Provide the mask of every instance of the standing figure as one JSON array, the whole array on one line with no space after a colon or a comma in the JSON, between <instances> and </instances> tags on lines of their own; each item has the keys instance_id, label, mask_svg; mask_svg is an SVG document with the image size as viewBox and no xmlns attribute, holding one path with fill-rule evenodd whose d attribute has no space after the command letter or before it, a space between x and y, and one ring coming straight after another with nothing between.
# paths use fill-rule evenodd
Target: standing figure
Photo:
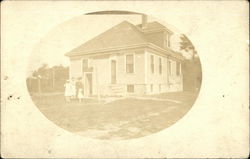
<instances>
[{"instance_id":1,"label":"standing figure","mask_svg":"<svg viewBox=\"0 0 250 159\"><path fill-rule=\"evenodd\" d=\"M76 90L77 98L80 99L78 97L79 93L79 91L82 96L83 96L84 92L83 91L83 85L81 79L81 77L79 77L76 83ZM84 97L82 97L82 98L83 98Z\"/></svg>"},{"instance_id":2,"label":"standing figure","mask_svg":"<svg viewBox=\"0 0 250 159\"><path fill-rule=\"evenodd\" d=\"M83 94L83 89L81 87L78 91L77 97L80 103L81 103L84 97Z\"/></svg>"},{"instance_id":3,"label":"standing figure","mask_svg":"<svg viewBox=\"0 0 250 159\"><path fill-rule=\"evenodd\" d=\"M70 102L71 92L71 85L69 80L68 79L64 85L65 89L64 96L65 96L65 100L66 102Z\"/></svg>"}]
</instances>

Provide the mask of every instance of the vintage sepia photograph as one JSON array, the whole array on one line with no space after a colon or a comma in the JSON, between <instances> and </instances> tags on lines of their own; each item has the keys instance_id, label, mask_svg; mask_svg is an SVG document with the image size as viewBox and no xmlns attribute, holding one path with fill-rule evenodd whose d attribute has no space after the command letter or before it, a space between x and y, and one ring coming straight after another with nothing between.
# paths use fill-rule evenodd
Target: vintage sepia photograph
<instances>
[{"instance_id":1,"label":"vintage sepia photograph","mask_svg":"<svg viewBox=\"0 0 250 159\"><path fill-rule=\"evenodd\" d=\"M249 4L245 1L111 1L22 1L12 0L1 2L1 139L0 154L2 158L198 158L247 158L249 154Z\"/></svg>"},{"instance_id":2,"label":"vintage sepia photograph","mask_svg":"<svg viewBox=\"0 0 250 159\"><path fill-rule=\"evenodd\" d=\"M180 120L192 107L199 94L202 81L202 72L201 63L197 51L188 37L166 21L160 20L145 14L125 11L103 11L94 12L77 17L57 26L48 33L33 50L27 70L27 88L34 103L44 116L58 126L70 132L86 137L108 140L124 140L142 137L156 133L171 126Z\"/></svg>"}]
</instances>

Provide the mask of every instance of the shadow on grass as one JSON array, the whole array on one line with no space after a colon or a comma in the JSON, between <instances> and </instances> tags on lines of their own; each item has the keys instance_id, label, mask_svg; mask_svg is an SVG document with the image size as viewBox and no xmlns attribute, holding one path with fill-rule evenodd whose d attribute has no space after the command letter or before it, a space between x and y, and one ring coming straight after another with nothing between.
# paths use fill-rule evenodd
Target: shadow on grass
<instances>
[{"instance_id":1,"label":"shadow on grass","mask_svg":"<svg viewBox=\"0 0 250 159\"><path fill-rule=\"evenodd\" d=\"M161 100L140 99L132 98L119 99L115 101L104 104L105 103L98 103L98 99L86 99L81 103L74 101L66 103L63 96L61 95L32 96L33 101L42 113L50 120L61 127L72 132L75 132L81 135L91 137L102 139L126 139L140 137L151 134L166 128L173 124L187 113L187 112L191 107L196 99L197 93L187 92L180 92L176 93L166 93L158 95L150 96L155 98L164 99L177 100L182 101L179 103Z\"/></svg>"}]
</instances>

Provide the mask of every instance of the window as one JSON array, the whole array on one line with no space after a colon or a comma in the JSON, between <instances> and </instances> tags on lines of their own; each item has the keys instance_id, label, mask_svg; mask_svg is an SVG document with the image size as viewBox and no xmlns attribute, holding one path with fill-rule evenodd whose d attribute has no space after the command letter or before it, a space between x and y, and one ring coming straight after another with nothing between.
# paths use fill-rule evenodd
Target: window
<instances>
[{"instance_id":1,"label":"window","mask_svg":"<svg viewBox=\"0 0 250 159\"><path fill-rule=\"evenodd\" d=\"M165 35L166 35L165 38L165 45L168 47L170 47L170 36L167 32Z\"/></svg>"},{"instance_id":2,"label":"window","mask_svg":"<svg viewBox=\"0 0 250 159\"><path fill-rule=\"evenodd\" d=\"M153 92L153 84L151 84L151 92Z\"/></svg>"},{"instance_id":3,"label":"window","mask_svg":"<svg viewBox=\"0 0 250 159\"><path fill-rule=\"evenodd\" d=\"M172 75L171 60L170 62L168 59L168 75Z\"/></svg>"},{"instance_id":4,"label":"window","mask_svg":"<svg viewBox=\"0 0 250 159\"><path fill-rule=\"evenodd\" d=\"M116 84L116 61L115 60L111 60L111 84Z\"/></svg>"},{"instance_id":5,"label":"window","mask_svg":"<svg viewBox=\"0 0 250 159\"><path fill-rule=\"evenodd\" d=\"M163 59L159 58L159 74L162 74L162 60Z\"/></svg>"},{"instance_id":6,"label":"window","mask_svg":"<svg viewBox=\"0 0 250 159\"><path fill-rule=\"evenodd\" d=\"M134 73L134 55L132 54L130 55L126 55L126 72L129 73Z\"/></svg>"},{"instance_id":7,"label":"window","mask_svg":"<svg viewBox=\"0 0 250 159\"><path fill-rule=\"evenodd\" d=\"M127 85L127 92L132 93L134 92L134 85Z\"/></svg>"},{"instance_id":8,"label":"window","mask_svg":"<svg viewBox=\"0 0 250 159\"><path fill-rule=\"evenodd\" d=\"M83 59L82 62L82 72L86 72L88 68L88 59Z\"/></svg>"},{"instance_id":9,"label":"window","mask_svg":"<svg viewBox=\"0 0 250 159\"><path fill-rule=\"evenodd\" d=\"M180 62L177 62L176 65L176 75L179 76L180 74L180 65L181 67Z\"/></svg>"},{"instance_id":10,"label":"window","mask_svg":"<svg viewBox=\"0 0 250 159\"><path fill-rule=\"evenodd\" d=\"M154 73L154 56L153 55L149 56L151 57L151 73Z\"/></svg>"}]
</instances>

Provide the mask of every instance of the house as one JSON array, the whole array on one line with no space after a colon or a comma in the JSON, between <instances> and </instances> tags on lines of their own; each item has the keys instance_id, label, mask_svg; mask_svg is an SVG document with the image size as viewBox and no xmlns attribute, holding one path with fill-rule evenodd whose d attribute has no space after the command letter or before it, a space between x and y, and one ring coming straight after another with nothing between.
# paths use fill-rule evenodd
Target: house
<instances>
[{"instance_id":1,"label":"house","mask_svg":"<svg viewBox=\"0 0 250 159\"><path fill-rule=\"evenodd\" d=\"M183 87L181 64L184 58L181 54L176 52L171 49L171 35L174 33L158 22L147 22L147 17L142 15L142 24L136 25L124 21L85 43L65 54L70 60L70 78L74 77L75 78L82 77L84 85L84 93L86 96L93 95L112 96L117 95L135 95L154 94L173 91L182 91Z\"/></svg>"}]
</instances>

